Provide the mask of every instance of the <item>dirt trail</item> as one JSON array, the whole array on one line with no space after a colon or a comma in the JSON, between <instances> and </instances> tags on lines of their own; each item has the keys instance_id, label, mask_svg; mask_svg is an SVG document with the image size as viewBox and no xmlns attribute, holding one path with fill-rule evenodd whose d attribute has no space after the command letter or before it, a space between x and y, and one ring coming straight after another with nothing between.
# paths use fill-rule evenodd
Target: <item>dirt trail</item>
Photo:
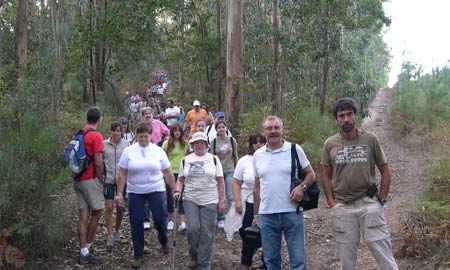
<instances>
[{"instance_id":1,"label":"dirt trail","mask_svg":"<svg viewBox=\"0 0 450 270\"><path fill-rule=\"evenodd\" d=\"M373 132L378 135L390 163L392 174L391 189L389 195L389 201L386 206L386 213L395 251L398 247L400 234L400 223L403 217L402 215L409 203L415 198L422 187L422 171L426 161L425 157L415 154L413 150L406 147L393 135L392 128L388 115L389 105L392 99L392 90L380 90L370 107L371 117L363 120L363 128ZM70 220L71 229L68 233L68 242L61 254L50 261L44 261L38 264L44 269L131 269L130 264L132 257L131 238L127 215L124 219L123 243L117 246L112 253L107 253L104 248L106 241L106 230L102 222L99 226L94 244L97 251L109 258L108 262L100 266L83 266L78 264L78 246L76 234L76 223L77 219L76 212ZM305 218L307 229L307 244L308 270L329 270L340 269L336 246L331 234L330 213L326 206L325 197L322 195L319 208L306 213ZM238 235L233 242L228 242L223 231L218 229L215 240L212 263L212 269L239 269L241 242ZM145 255L145 269L172 269L172 235L170 235L170 244L171 248L169 257L162 255L155 230L151 229L146 235L146 244L151 252ZM177 269L187 269L188 256L186 236L182 234L177 234L176 253ZM365 245L361 244L358 259L358 270L374 270L379 268ZM422 262L408 260L398 260L400 269L421 269ZM288 269L286 245L283 245L283 269ZM255 256L254 269L261 265L260 258L260 252ZM72 196L71 202L75 210L75 201Z\"/></svg>"}]
</instances>

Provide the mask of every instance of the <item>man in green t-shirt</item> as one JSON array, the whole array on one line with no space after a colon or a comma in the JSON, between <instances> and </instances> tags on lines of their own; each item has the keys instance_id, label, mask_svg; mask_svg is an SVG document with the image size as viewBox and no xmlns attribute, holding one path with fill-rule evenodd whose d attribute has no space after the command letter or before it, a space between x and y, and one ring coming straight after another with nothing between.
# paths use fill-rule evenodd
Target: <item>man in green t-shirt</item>
<instances>
[{"instance_id":1,"label":"man in green t-shirt","mask_svg":"<svg viewBox=\"0 0 450 270\"><path fill-rule=\"evenodd\" d=\"M333 235L338 245L342 269L347 270L356 269L357 251L361 236L380 265L380 269L387 270L398 270L392 251L390 236L384 212L384 207L389 190L391 176L388 163L377 136L365 130L356 128L356 107L353 100L348 98L336 100L333 111L336 122L341 129L339 133L327 139L323 147L321 162L323 170L323 184L328 206L331 208ZM376 187L375 166L380 171L381 177L379 193Z\"/></svg>"}]
</instances>

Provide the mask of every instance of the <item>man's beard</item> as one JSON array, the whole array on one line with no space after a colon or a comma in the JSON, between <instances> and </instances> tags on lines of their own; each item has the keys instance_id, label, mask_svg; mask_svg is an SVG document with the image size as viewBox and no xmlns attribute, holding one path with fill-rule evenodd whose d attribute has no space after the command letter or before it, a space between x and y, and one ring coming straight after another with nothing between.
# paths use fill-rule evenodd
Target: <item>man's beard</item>
<instances>
[{"instance_id":1,"label":"man's beard","mask_svg":"<svg viewBox=\"0 0 450 270\"><path fill-rule=\"evenodd\" d=\"M342 130L345 132L349 132L353 130L354 129L354 125L351 123L347 123L342 125Z\"/></svg>"}]
</instances>

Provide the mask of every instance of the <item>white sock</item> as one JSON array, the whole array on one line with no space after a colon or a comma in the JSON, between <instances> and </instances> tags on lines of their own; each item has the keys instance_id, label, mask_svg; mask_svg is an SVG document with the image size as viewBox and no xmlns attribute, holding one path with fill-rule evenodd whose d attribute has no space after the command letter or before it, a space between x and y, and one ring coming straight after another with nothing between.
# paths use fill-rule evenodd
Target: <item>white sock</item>
<instances>
[{"instance_id":1,"label":"white sock","mask_svg":"<svg viewBox=\"0 0 450 270\"><path fill-rule=\"evenodd\" d=\"M82 247L80 251L81 255L86 256L89 254L89 249L86 247L83 248Z\"/></svg>"}]
</instances>

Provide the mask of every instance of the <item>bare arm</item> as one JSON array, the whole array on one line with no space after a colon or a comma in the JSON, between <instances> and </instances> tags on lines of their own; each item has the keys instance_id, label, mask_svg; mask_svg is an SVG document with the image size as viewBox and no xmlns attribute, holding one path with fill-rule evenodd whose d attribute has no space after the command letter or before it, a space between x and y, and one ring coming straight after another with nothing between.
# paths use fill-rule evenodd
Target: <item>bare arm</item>
<instances>
[{"instance_id":1,"label":"bare arm","mask_svg":"<svg viewBox=\"0 0 450 270\"><path fill-rule=\"evenodd\" d=\"M290 195L290 200L296 201L300 202L302 200L304 192L303 186L306 185L306 188L310 187L313 183L315 179L315 173L312 167L310 165L303 169L303 170L306 175L304 179L300 185L293 189Z\"/></svg>"},{"instance_id":2,"label":"bare arm","mask_svg":"<svg viewBox=\"0 0 450 270\"><path fill-rule=\"evenodd\" d=\"M378 167L379 170L381 175L381 182L380 186L379 197L384 199L387 198L389 192L391 177L390 168L388 164L389 163L386 163L379 166Z\"/></svg>"},{"instance_id":3,"label":"bare arm","mask_svg":"<svg viewBox=\"0 0 450 270\"><path fill-rule=\"evenodd\" d=\"M225 191L224 177L223 176L220 176L216 177L217 181L217 185L219 197L218 211L221 213L222 213L224 209Z\"/></svg>"},{"instance_id":4,"label":"bare arm","mask_svg":"<svg viewBox=\"0 0 450 270\"><path fill-rule=\"evenodd\" d=\"M94 163L95 167L94 168L96 177L101 180L103 180L103 153L101 152L96 152L98 153L94 153ZM101 181L102 183L104 182L102 181Z\"/></svg>"},{"instance_id":5,"label":"bare arm","mask_svg":"<svg viewBox=\"0 0 450 270\"><path fill-rule=\"evenodd\" d=\"M254 207L254 218L252 223L254 224L258 224L259 222L258 217L260 202L260 181L259 177L255 177L255 179L253 189Z\"/></svg>"},{"instance_id":6,"label":"bare arm","mask_svg":"<svg viewBox=\"0 0 450 270\"><path fill-rule=\"evenodd\" d=\"M234 198L235 205L235 209L237 213L242 214L242 209L241 192L241 188L243 181L239 180L240 179L233 178L232 185L232 190Z\"/></svg>"},{"instance_id":7,"label":"bare arm","mask_svg":"<svg viewBox=\"0 0 450 270\"><path fill-rule=\"evenodd\" d=\"M183 176L178 176L177 183L176 181L176 186L175 190L171 193L173 193L173 198L174 200L178 200L181 196L181 191L182 191L185 179L185 177ZM179 192L174 192L177 191Z\"/></svg>"},{"instance_id":8,"label":"bare arm","mask_svg":"<svg viewBox=\"0 0 450 270\"><path fill-rule=\"evenodd\" d=\"M123 195L125 183L126 181L127 169L126 169L119 167L119 173L117 185L117 194L115 198L116 202L119 204L121 203L123 199Z\"/></svg>"},{"instance_id":9,"label":"bare arm","mask_svg":"<svg viewBox=\"0 0 450 270\"><path fill-rule=\"evenodd\" d=\"M165 183L169 186L171 190L175 190L175 181L173 173L170 167L166 168L167 169L162 170L164 177Z\"/></svg>"},{"instance_id":10,"label":"bare arm","mask_svg":"<svg viewBox=\"0 0 450 270\"><path fill-rule=\"evenodd\" d=\"M328 206L331 208L336 204L336 202L333 195L332 180L332 167L330 166L324 166L323 164L322 168L323 172L322 174L322 178L323 186L327 201Z\"/></svg>"}]
</instances>

